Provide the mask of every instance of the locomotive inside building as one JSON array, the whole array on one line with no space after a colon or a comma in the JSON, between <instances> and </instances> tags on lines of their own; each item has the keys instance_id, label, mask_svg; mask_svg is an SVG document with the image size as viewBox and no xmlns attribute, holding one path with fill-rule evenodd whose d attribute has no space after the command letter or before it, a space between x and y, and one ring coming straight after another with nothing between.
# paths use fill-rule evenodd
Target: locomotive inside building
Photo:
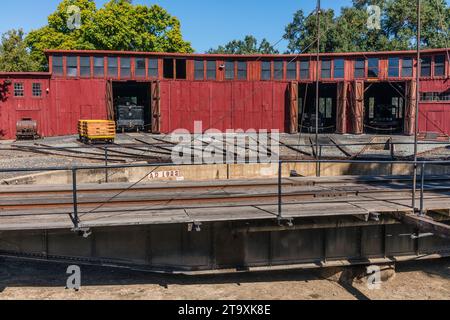
<instances>
[{"instance_id":1,"label":"locomotive inside building","mask_svg":"<svg viewBox=\"0 0 450 320\"><path fill-rule=\"evenodd\" d=\"M324 84L320 84L319 93L319 133L333 133L336 131L337 89L337 84L328 83ZM298 97L299 109L299 132L311 133L315 132L316 124L316 110L315 106L316 94L316 84L308 83L299 85L299 93Z\"/></svg>"},{"instance_id":2,"label":"locomotive inside building","mask_svg":"<svg viewBox=\"0 0 450 320\"><path fill-rule=\"evenodd\" d=\"M365 89L364 108L364 129L366 133L385 134L398 134L402 133L404 129L405 107L405 86L403 83L389 82L385 82L381 83L366 83Z\"/></svg>"},{"instance_id":3,"label":"locomotive inside building","mask_svg":"<svg viewBox=\"0 0 450 320\"><path fill-rule=\"evenodd\" d=\"M117 130L120 132L132 131L137 132L142 131L151 132L151 83L131 82L113 82L113 99L114 113Z\"/></svg>"}]
</instances>

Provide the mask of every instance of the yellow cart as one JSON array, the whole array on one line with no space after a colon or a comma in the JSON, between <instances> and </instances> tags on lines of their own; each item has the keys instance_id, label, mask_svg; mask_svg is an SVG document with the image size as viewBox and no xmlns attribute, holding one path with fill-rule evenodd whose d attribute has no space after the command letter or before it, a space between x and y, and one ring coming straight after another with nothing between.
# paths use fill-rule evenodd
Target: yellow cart
<instances>
[{"instance_id":1,"label":"yellow cart","mask_svg":"<svg viewBox=\"0 0 450 320\"><path fill-rule=\"evenodd\" d=\"M79 120L78 126L79 140L84 143L92 144L98 142L109 143L113 143L115 139L116 135L116 126L114 121L106 120Z\"/></svg>"}]
</instances>

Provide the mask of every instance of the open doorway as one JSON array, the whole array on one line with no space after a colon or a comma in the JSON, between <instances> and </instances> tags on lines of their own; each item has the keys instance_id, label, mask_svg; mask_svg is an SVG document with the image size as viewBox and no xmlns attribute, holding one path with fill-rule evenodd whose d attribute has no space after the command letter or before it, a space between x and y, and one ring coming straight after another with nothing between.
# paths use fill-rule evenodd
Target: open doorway
<instances>
[{"instance_id":1,"label":"open doorway","mask_svg":"<svg viewBox=\"0 0 450 320\"><path fill-rule=\"evenodd\" d=\"M365 133L378 134L401 134L404 130L405 106L405 85L402 83L394 83L383 82L381 83L368 83L365 85L364 112L364 121Z\"/></svg>"},{"instance_id":2,"label":"open doorway","mask_svg":"<svg viewBox=\"0 0 450 320\"><path fill-rule=\"evenodd\" d=\"M319 116L318 120L320 133L334 133L336 129L337 91L337 84L327 83L321 83L319 89ZM298 97L299 109L299 128L300 132L312 133L315 132L316 124L316 84L306 83L308 84L299 84L299 93Z\"/></svg>"},{"instance_id":3,"label":"open doorway","mask_svg":"<svg viewBox=\"0 0 450 320\"><path fill-rule=\"evenodd\" d=\"M147 82L136 82L130 81L128 82L113 82L112 87L112 93L114 112L114 118L118 132L152 132L151 90L151 83Z\"/></svg>"}]
</instances>

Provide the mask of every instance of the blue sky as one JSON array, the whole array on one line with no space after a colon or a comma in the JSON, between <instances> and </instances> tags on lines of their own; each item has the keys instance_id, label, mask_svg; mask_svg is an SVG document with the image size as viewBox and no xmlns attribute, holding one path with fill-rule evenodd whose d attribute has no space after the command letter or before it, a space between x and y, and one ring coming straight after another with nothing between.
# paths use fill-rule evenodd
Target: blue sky
<instances>
[{"instance_id":1,"label":"blue sky","mask_svg":"<svg viewBox=\"0 0 450 320\"><path fill-rule=\"evenodd\" d=\"M307 12L314 10L315 0L203 0L135 0L132 2L146 5L159 4L181 20L184 39L191 42L196 52L203 52L212 47L216 47L233 39L241 39L247 34L252 34L259 39L266 38L272 43L276 43L283 35L285 26L292 20L293 13L300 8ZM0 22L0 34L12 28L22 28L27 32L38 27L45 25L47 16L55 9L60 0L16 0L14 1L2 1L2 12ZM350 5L352 0L322 0L322 7L327 8L332 8L339 11L340 7ZM281 42L276 48L284 52L287 43ZM98 8L108 0L96 0Z\"/></svg>"}]
</instances>

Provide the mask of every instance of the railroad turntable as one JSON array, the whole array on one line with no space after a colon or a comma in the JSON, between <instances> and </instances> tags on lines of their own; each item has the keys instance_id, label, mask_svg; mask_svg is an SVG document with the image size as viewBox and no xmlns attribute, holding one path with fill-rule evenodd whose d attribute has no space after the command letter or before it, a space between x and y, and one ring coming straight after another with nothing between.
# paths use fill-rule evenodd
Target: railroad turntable
<instances>
[{"instance_id":1,"label":"railroad turntable","mask_svg":"<svg viewBox=\"0 0 450 320\"><path fill-rule=\"evenodd\" d=\"M134 267L161 272L210 272L338 266L365 264L375 264L450 256L450 176L428 174L424 172L414 208L411 204L412 177L408 175L392 176L353 176L291 177L282 173L278 179L261 179L198 181L152 181L147 179L133 183L110 183L96 184L76 183L65 185L12 185L0 187L0 255L52 260ZM142 167L148 177L156 169L146 164L108 166L110 170L122 167ZM76 172L103 168L97 167L65 168ZM449 166L444 162L431 164L423 162L423 166ZM157 164L161 170L169 165ZM282 161L280 167L290 164ZM353 164L364 165L356 160Z\"/></svg>"}]
</instances>

